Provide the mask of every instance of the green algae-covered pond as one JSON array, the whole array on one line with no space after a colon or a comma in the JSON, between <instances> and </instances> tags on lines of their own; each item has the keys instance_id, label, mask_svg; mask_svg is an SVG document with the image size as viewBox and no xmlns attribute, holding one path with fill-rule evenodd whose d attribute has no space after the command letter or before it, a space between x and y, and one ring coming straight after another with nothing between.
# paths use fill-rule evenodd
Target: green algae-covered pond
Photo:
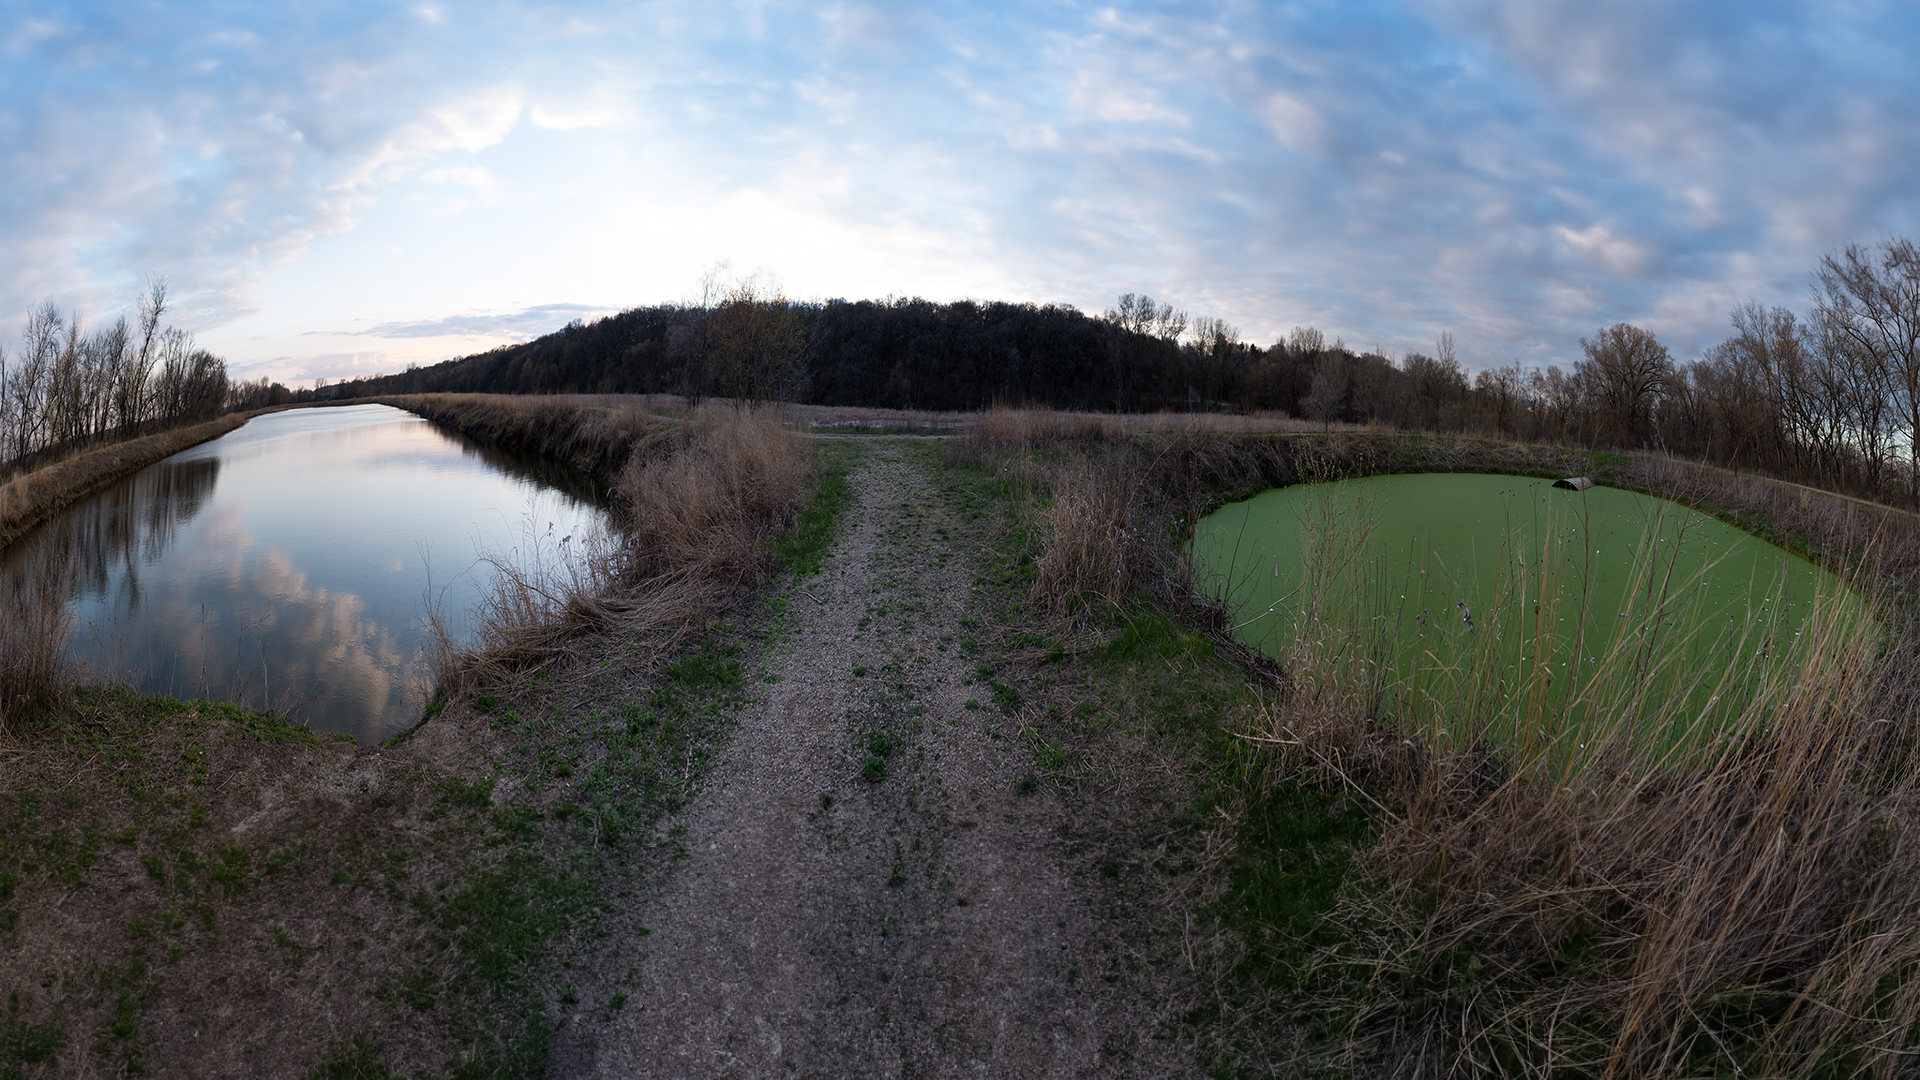
<instances>
[{"instance_id":1,"label":"green algae-covered pond","mask_svg":"<svg viewBox=\"0 0 1920 1080\"><path fill-rule=\"evenodd\" d=\"M1746 532L1669 501L1601 486L1573 492L1533 478L1463 474L1413 474L1291 486L1224 507L1198 523L1192 544L1197 577L1233 614L1237 637L1285 663L1297 680L1339 685L1369 710L1420 719L1469 738L1564 737L1636 734L1635 741L1673 747L1758 718L1777 700L1872 632L1865 607L1833 574Z\"/></svg>"}]
</instances>

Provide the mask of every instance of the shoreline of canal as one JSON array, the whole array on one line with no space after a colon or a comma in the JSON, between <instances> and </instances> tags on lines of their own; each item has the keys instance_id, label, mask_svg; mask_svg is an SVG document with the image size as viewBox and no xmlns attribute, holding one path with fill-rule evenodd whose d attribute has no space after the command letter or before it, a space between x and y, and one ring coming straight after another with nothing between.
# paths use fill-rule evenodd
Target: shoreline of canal
<instances>
[{"instance_id":1,"label":"shoreline of canal","mask_svg":"<svg viewBox=\"0 0 1920 1080\"><path fill-rule=\"evenodd\" d=\"M0 551L5 549L38 525L68 507L172 455L230 433L258 415L283 410L284 406L227 415L197 424L83 451L59 462L16 476L0 487Z\"/></svg>"}]
</instances>

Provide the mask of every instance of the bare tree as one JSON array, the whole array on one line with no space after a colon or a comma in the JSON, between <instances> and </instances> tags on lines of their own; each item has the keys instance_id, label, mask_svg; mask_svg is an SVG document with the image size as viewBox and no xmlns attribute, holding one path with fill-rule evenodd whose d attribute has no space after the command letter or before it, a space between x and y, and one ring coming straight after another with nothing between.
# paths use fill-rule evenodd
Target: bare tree
<instances>
[{"instance_id":1,"label":"bare tree","mask_svg":"<svg viewBox=\"0 0 1920 1080\"><path fill-rule=\"evenodd\" d=\"M1580 339L1586 360L1576 363L1576 374L1588 382L1588 389L1596 394L1600 421L1605 431L1643 442L1651 429L1654 408L1674 374L1674 366L1666 348L1650 332L1627 323L1617 323L1600 331L1593 340Z\"/></svg>"},{"instance_id":2,"label":"bare tree","mask_svg":"<svg viewBox=\"0 0 1920 1080\"><path fill-rule=\"evenodd\" d=\"M1234 376L1233 357L1239 349L1239 330L1221 319L1203 316L1193 321L1189 340L1183 348L1183 357L1186 362L1190 404L1218 402L1227 396L1229 380Z\"/></svg>"},{"instance_id":3,"label":"bare tree","mask_svg":"<svg viewBox=\"0 0 1920 1080\"><path fill-rule=\"evenodd\" d=\"M1496 431L1504 435L1515 432L1525 383L1519 363L1516 359L1507 366L1483 370L1475 378L1475 391L1481 396L1491 414Z\"/></svg>"},{"instance_id":4,"label":"bare tree","mask_svg":"<svg viewBox=\"0 0 1920 1080\"><path fill-rule=\"evenodd\" d=\"M1315 361L1313 374L1307 395L1301 401L1301 409L1307 418L1321 421L1326 430L1330 430L1332 420L1342 412L1348 393L1348 360L1344 350L1330 350L1319 354Z\"/></svg>"},{"instance_id":5,"label":"bare tree","mask_svg":"<svg viewBox=\"0 0 1920 1080\"><path fill-rule=\"evenodd\" d=\"M1171 304L1157 302L1145 294L1126 293L1120 296L1116 307L1103 313L1103 319L1122 331L1117 340L1112 342L1109 351L1114 376L1115 410L1125 409L1130 373L1145 366L1149 349L1156 348L1147 339L1157 339L1162 345L1176 348L1189 323L1188 313L1173 308Z\"/></svg>"},{"instance_id":6,"label":"bare tree","mask_svg":"<svg viewBox=\"0 0 1920 1080\"><path fill-rule=\"evenodd\" d=\"M787 298L749 279L736 285L714 314L711 341L711 369L718 388L728 395L755 401L781 400L793 393L804 373L805 331Z\"/></svg>"},{"instance_id":7,"label":"bare tree","mask_svg":"<svg viewBox=\"0 0 1920 1080\"><path fill-rule=\"evenodd\" d=\"M1920 250L1908 239L1890 239L1870 249L1851 244L1838 256L1826 255L1816 275L1815 306L1818 315L1829 329L1851 343L1861 361L1881 368L1886 387L1892 394L1893 413L1908 449L1908 488L1913 504L1920 508Z\"/></svg>"},{"instance_id":8,"label":"bare tree","mask_svg":"<svg viewBox=\"0 0 1920 1080\"><path fill-rule=\"evenodd\" d=\"M148 385L156 362L161 320L167 307L167 281L161 277L149 278L146 292L140 299L131 346L114 387L115 412L120 426L130 434L146 419Z\"/></svg>"}]
</instances>

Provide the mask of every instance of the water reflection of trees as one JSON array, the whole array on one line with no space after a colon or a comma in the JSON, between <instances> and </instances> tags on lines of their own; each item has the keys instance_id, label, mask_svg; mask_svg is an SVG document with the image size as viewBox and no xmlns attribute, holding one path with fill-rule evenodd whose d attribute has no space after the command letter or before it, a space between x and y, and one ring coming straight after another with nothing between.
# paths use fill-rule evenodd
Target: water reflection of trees
<instances>
[{"instance_id":1,"label":"water reflection of trees","mask_svg":"<svg viewBox=\"0 0 1920 1080\"><path fill-rule=\"evenodd\" d=\"M560 492L576 503L603 509L609 507L611 494L608 488L590 475L553 458L479 442L458 433L452 433L465 456L477 458L486 464L517 479ZM435 423L436 430L449 431Z\"/></svg>"},{"instance_id":2,"label":"water reflection of trees","mask_svg":"<svg viewBox=\"0 0 1920 1080\"><path fill-rule=\"evenodd\" d=\"M137 610L141 597L140 566L157 560L174 543L182 528L206 508L218 479L220 464L217 456L155 465L51 518L15 543L5 554L4 575L10 591L23 595L50 584L74 595L105 596L117 568L125 573L123 588L129 607Z\"/></svg>"}]
</instances>

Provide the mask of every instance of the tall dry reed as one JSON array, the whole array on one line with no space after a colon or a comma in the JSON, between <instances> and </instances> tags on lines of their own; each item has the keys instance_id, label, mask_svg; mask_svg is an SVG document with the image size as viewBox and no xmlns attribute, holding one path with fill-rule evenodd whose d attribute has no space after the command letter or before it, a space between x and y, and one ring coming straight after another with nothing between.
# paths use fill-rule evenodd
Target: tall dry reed
<instances>
[{"instance_id":1,"label":"tall dry reed","mask_svg":"<svg viewBox=\"0 0 1920 1080\"><path fill-rule=\"evenodd\" d=\"M27 591L6 590L0 597L0 736L36 712L62 699L76 675L64 653L74 630L73 617L65 602L66 589L44 586Z\"/></svg>"},{"instance_id":2,"label":"tall dry reed","mask_svg":"<svg viewBox=\"0 0 1920 1080\"><path fill-rule=\"evenodd\" d=\"M1530 665L1487 650L1427 662L1445 671L1404 693L1431 672L1386 672L1376 583L1353 571L1361 514L1310 514L1309 564L1286 661L1294 687L1248 735L1273 750L1282 771L1361 791L1378 808L1382 838L1366 863L1367 878L1331 916L1349 931L1346 944L1322 956L1323 1006L1350 1017L1349 1064L1397 1075L1682 1076L1725 1071L1767 1076L1898 1075L1908 1070L1920 1010L1920 763L1913 751L1920 709L1885 694L1889 650L1882 626L1854 596L1817 597L1790 649L1749 627L1715 653L1672 627L1660 590L1688 594L1691 581L1660 581L1651 562L1639 568L1652 600L1602 641L1579 642L1574 654L1592 653L1581 674L1551 665L1565 650L1537 641ZM1548 610L1533 625L1551 634L1553 582L1538 582ZM1742 660L1775 645L1778 662L1753 667ZM1512 597L1515 615L1527 613L1525 591ZM1488 631L1501 615L1480 612Z\"/></svg>"},{"instance_id":3,"label":"tall dry reed","mask_svg":"<svg viewBox=\"0 0 1920 1080\"><path fill-rule=\"evenodd\" d=\"M1269 780L1329 785L1372 807L1381 835L1331 919L1343 941L1317 954L1304 1015L1339 1026L1328 1067L1382 1076L1907 1076L1920 1069L1920 675L1912 632L1915 531L1884 510L1682 464L1631 460L1616 479L1755 525L1847 570L1865 595L1819 597L1784 661L1755 674L1732 657L1781 645L1756 623L1717 651L1672 626L1684 582L1648 580L1643 602L1616 631L1579 644L1594 660L1586 676L1551 686L1490 646L1453 656L1411 681L1389 671L1396 644L1379 640L1383 582L1354 563L1371 514L1329 502L1311 517L1310 573L1290 612L1298 617L1280 691L1245 735L1268 753ZM1040 457L1053 502L1041 528L1047 561L1035 590L1049 604L1080 594L1193 595L1178 528L1220 498L1278 484L1397 471L1591 472L1592 460L1560 450L1476 441L1351 434L1303 441L1174 436L1140 444L1125 470L1095 464L1130 460L1110 445ZM1153 509L1106 505L1117 491L1160 506L1171 528L1137 534L1152 551L1123 557L1112 540ZM1482 620L1533 615L1525 589L1513 588L1510 613L1475 612ZM1530 582L1550 599L1553 582Z\"/></svg>"},{"instance_id":4,"label":"tall dry reed","mask_svg":"<svg viewBox=\"0 0 1920 1080\"><path fill-rule=\"evenodd\" d=\"M724 602L728 591L756 581L770 564L762 542L769 531L792 521L812 462L811 442L782 428L775 408L708 405L628 461L615 488L628 520L625 532L574 538L558 546L528 541L515 556L489 557L490 584L475 613L470 640L454 641L445 615L429 602L430 666L443 691L496 678L558 656L582 631L616 626L628 634L658 634Z\"/></svg>"},{"instance_id":5,"label":"tall dry reed","mask_svg":"<svg viewBox=\"0 0 1920 1080\"><path fill-rule=\"evenodd\" d=\"M777 408L710 404L699 409L684 427L671 454L629 464L619 483L619 492L632 517L631 558L634 571L647 576L685 572L729 585L756 581L768 562L760 541L771 528L788 523L796 510L811 463L811 442L782 429Z\"/></svg>"}]
</instances>

